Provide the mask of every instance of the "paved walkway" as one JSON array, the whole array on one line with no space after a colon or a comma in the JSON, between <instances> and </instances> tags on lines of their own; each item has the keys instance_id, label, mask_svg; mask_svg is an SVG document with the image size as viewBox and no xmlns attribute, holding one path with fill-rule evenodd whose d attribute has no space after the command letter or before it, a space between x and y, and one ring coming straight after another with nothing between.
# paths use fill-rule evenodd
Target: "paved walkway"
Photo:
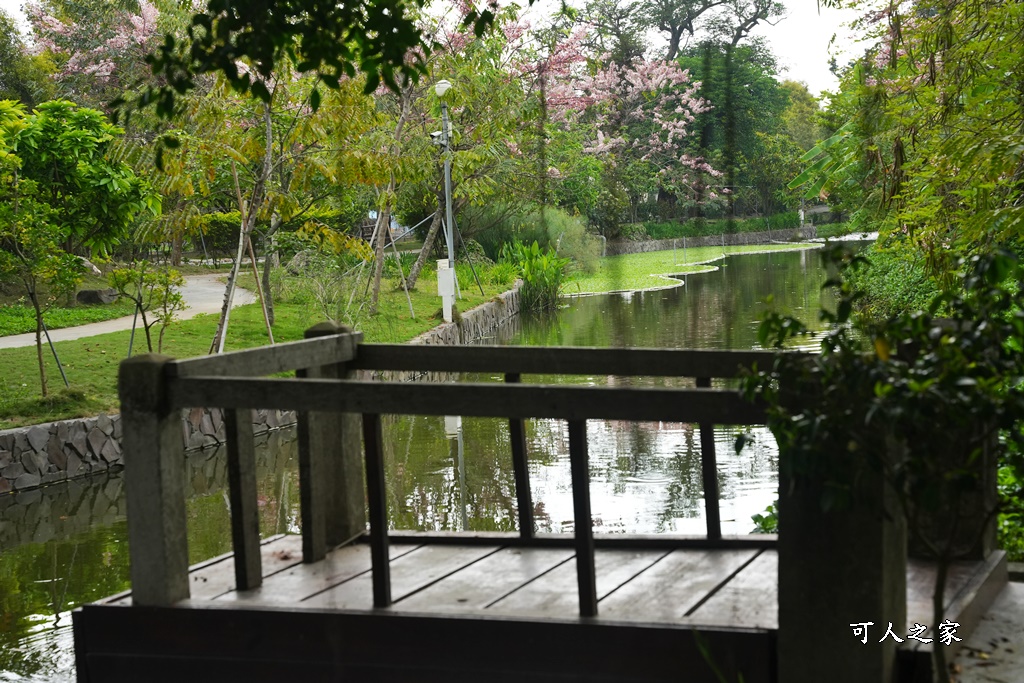
<instances>
[{"instance_id":1,"label":"paved walkway","mask_svg":"<svg viewBox=\"0 0 1024 683\"><path fill-rule=\"evenodd\" d=\"M955 661L955 666L958 673L955 679L958 683L1021 683L1024 679L1024 583L1011 582L1003 589L968 640Z\"/></svg>"},{"instance_id":2,"label":"paved walkway","mask_svg":"<svg viewBox=\"0 0 1024 683\"><path fill-rule=\"evenodd\" d=\"M203 313L220 314L226 285L219 280L226 274L205 274L185 277L186 283L182 288L183 297L188 307L177 315L179 320L189 319ZM133 315L101 322L50 331L50 337L54 342L78 339L113 332L132 329ZM0 337L0 349L35 346L35 333L27 333ZM254 292L236 287L233 302L233 307L255 302L257 298Z\"/></svg>"}]
</instances>

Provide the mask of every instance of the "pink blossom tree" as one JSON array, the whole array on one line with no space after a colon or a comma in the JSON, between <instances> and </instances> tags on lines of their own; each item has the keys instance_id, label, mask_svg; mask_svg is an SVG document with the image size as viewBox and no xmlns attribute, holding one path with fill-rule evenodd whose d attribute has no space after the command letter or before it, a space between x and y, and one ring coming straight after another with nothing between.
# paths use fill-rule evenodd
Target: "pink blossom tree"
<instances>
[{"instance_id":1,"label":"pink blossom tree","mask_svg":"<svg viewBox=\"0 0 1024 683\"><path fill-rule=\"evenodd\" d=\"M25 12L31 25L37 49L49 52L58 66L54 77L63 96L86 104L104 106L150 73L144 57L154 49L159 38L158 26L159 12L149 0L140 0L137 11L124 10L102 0L71 4L48 0L26 3Z\"/></svg>"}]
</instances>

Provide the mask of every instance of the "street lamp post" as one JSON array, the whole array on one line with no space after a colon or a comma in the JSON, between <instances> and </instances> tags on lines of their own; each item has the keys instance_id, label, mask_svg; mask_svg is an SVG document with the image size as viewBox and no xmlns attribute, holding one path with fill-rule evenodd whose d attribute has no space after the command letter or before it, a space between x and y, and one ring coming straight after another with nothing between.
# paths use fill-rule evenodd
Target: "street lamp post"
<instances>
[{"instance_id":1,"label":"street lamp post","mask_svg":"<svg viewBox=\"0 0 1024 683\"><path fill-rule=\"evenodd\" d=\"M451 88L452 84L447 80L440 80L435 85L435 92L441 100L442 116L441 145L443 147L444 161L445 205L445 236L450 268L454 269L454 226L452 208L451 176L450 127L447 105L444 96Z\"/></svg>"}]
</instances>

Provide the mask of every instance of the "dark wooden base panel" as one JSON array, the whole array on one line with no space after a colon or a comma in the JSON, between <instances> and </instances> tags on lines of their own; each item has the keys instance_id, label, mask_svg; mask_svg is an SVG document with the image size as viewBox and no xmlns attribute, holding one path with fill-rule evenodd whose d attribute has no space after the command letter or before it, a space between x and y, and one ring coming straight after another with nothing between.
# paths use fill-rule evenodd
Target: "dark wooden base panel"
<instances>
[{"instance_id":1,"label":"dark wooden base panel","mask_svg":"<svg viewBox=\"0 0 1024 683\"><path fill-rule=\"evenodd\" d=\"M382 612L305 611L237 609L208 603L200 606L157 608L87 605L73 614L78 656L78 683L232 681L262 682L301 681L338 681L396 683L501 683L591 681L714 683L717 679L701 653L702 647L729 681L773 682L775 635L767 630L649 626L593 622L585 619L555 621L431 616Z\"/></svg>"}]
</instances>

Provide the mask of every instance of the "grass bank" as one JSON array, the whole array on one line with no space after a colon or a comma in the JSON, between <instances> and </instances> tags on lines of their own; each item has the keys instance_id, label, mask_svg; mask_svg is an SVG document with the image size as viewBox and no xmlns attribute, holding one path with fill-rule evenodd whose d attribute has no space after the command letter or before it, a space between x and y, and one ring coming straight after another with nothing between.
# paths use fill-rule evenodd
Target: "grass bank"
<instances>
[{"instance_id":1,"label":"grass bank","mask_svg":"<svg viewBox=\"0 0 1024 683\"><path fill-rule=\"evenodd\" d=\"M795 243L791 244L753 245L699 247L614 256L600 258L597 270L591 274L581 273L574 277L563 290L564 294L573 295L662 288L679 286L682 282L670 275L704 272L714 268L710 263L726 255L814 248L819 245Z\"/></svg>"},{"instance_id":2,"label":"grass bank","mask_svg":"<svg viewBox=\"0 0 1024 683\"><path fill-rule=\"evenodd\" d=\"M48 348L44 347L51 397L40 398L35 346L0 350L0 429L97 414L102 411L118 412L116 377L118 364L127 354L130 332L123 331L55 344L71 385L70 390L65 390L58 369ZM396 289L393 281L384 281L378 315L366 318L360 326L368 342L405 342L441 323L435 273L425 271L411 296L416 317L411 319L404 292ZM201 315L192 319L173 324L166 332L163 353L177 359L206 355L215 332L218 318L214 315ZM259 304L233 308L225 350L234 350L267 344L266 330ZM323 317L307 305L280 301L276 306L275 341L280 342L302 339L303 331ZM459 309L464 311L491 299L509 287L485 283L483 296L475 286L463 288L464 299L458 302ZM144 335L136 333L135 353L146 352Z\"/></svg>"}]
</instances>

